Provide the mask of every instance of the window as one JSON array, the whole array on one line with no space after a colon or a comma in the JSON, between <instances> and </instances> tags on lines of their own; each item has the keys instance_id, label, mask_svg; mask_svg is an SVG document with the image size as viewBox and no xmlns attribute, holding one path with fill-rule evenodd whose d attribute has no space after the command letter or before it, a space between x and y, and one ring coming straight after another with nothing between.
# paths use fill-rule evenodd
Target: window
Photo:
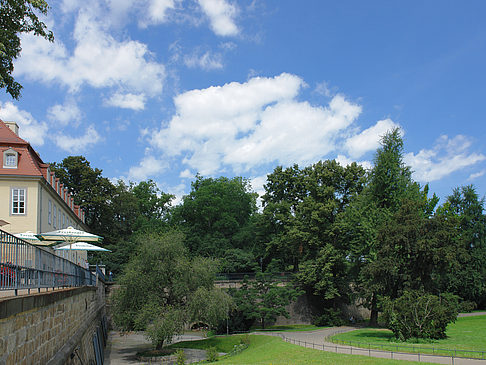
<instances>
[{"instance_id":1,"label":"window","mask_svg":"<svg viewBox=\"0 0 486 365\"><path fill-rule=\"evenodd\" d=\"M50 199L48 202L48 224L51 225L52 223L52 203Z\"/></svg>"},{"instance_id":2,"label":"window","mask_svg":"<svg viewBox=\"0 0 486 365\"><path fill-rule=\"evenodd\" d=\"M55 205L54 204L53 215L53 227L56 228L57 228L57 209Z\"/></svg>"},{"instance_id":3,"label":"window","mask_svg":"<svg viewBox=\"0 0 486 365\"><path fill-rule=\"evenodd\" d=\"M58 225L59 229L60 229L64 228L61 226L61 210L59 206L58 208Z\"/></svg>"},{"instance_id":4,"label":"window","mask_svg":"<svg viewBox=\"0 0 486 365\"><path fill-rule=\"evenodd\" d=\"M12 211L11 209L12 214L25 214L26 212L26 190L24 189L17 188L13 188L12 191Z\"/></svg>"},{"instance_id":5,"label":"window","mask_svg":"<svg viewBox=\"0 0 486 365\"><path fill-rule=\"evenodd\" d=\"M6 168L17 168L18 164L18 154L14 149L10 148L3 152L3 167Z\"/></svg>"},{"instance_id":6,"label":"window","mask_svg":"<svg viewBox=\"0 0 486 365\"><path fill-rule=\"evenodd\" d=\"M63 212L62 219L62 228L66 228L65 222L66 224L66 219L64 218L66 218L64 213Z\"/></svg>"}]
</instances>

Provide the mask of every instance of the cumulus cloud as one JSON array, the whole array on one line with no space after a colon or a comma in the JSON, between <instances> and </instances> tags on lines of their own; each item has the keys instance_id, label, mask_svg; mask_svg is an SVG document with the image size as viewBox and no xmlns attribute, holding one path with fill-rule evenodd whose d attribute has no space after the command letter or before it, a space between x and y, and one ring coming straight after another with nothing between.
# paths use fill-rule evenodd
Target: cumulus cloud
<instances>
[{"instance_id":1,"label":"cumulus cloud","mask_svg":"<svg viewBox=\"0 0 486 365\"><path fill-rule=\"evenodd\" d=\"M108 99L103 100L106 106L120 107L120 108L136 110L143 110L145 107L145 102L146 98L144 94L134 94L130 93L124 94L120 93L116 93Z\"/></svg>"},{"instance_id":2,"label":"cumulus cloud","mask_svg":"<svg viewBox=\"0 0 486 365\"><path fill-rule=\"evenodd\" d=\"M208 51L201 55L197 54L187 55L184 58L184 62L187 67L194 68L200 68L207 71L217 69L223 68L222 58L221 54L213 54Z\"/></svg>"},{"instance_id":3,"label":"cumulus cloud","mask_svg":"<svg viewBox=\"0 0 486 365\"><path fill-rule=\"evenodd\" d=\"M49 108L47 113L48 119L56 122L63 126L67 125L71 122L75 122L77 125L82 116L82 113L74 99L69 99L63 104L57 104Z\"/></svg>"},{"instance_id":4,"label":"cumulus cloud","mask_svg":"<svg viewBox=\"0 0 486 365\"><path fill-rule=\"evenodd\" d=\"M184 178L193 178L196 174L191 172L189 169L184 169L186 170L181 171L179 175L179 177Z\"/></svg>"},{"instance_id":5,"label":"cumulus cloud","mask_svg":"<svg viewBox=\"0 0 486 365\"><path fill-rule=\"evenodd\" d=\"M78 153L83 151L87 151L92 145L94 145L102 140L102 137L98 133L93 126L89 126L86 131L84 135L77 137L70 136L63 134L59 134L53 137L55 144L60 148L70 153Z\"/></svg>"},{"instance_id":6,"label":"cumulus cloud","mask_svg":"<svg viewBox=\"0 0 486 365\"><path fill-rule=\"evenodd\" d=\"M359 165L360 165L365 169L370 169L372 168L372 164L371 162L366 160L360 161L355 161L355 160L343 155L338 155L336 158L336 160L339 164L343 166L347 166L355 162Z\"/></svg>"},{"instance_id":7,"label":"cumulus cloud","mask_svg":"<svg viewBox=\"0 0 486 365\"><path fill-rule=\"evenodd\" d=\"M32 144L40 146L44 144L47 135L48 127L46 123L37 121L29 112L19 109L17 106L10 102L0 103L0 118L4 121L11 121L16 122L19 126L19 136Z\"/></svg>"},{"instance_id":8,"label":"cumulus cloud","mask_svg":"<svg viewBox=\"0 0 486 365\"><path fill-rule=\"evenodd\" d=\"M184 154L183 163L205 175L220 171L229 165L235 172L240 173L263 164L276 162L281 164L306 163L319 159L335 148L335 138L358 117L362 108L346 100L344 96L336 95L327 106L313 106L308 103L295 100L304 84L302 79L294 75L284 73L272 78L256 77L244 83L234 82L220 86L199 90L194 90L178 95L175 99L176 112L167 126L154 133L150 143L171 157Z\"/></svg>"},{"instance_id":9,"label":"cumulus cloud","mask_svg":"<svg viewBox=\"0 0 486 365\"><path fill-rule=\"evenodd\" d=\"M151 155L147 154L142 160L138 166L130 167L128 175L128 180L133 181L140 181L145 180L150 177L159 174L168 168L168 162L160 160Z\"/></svg>"},{"instance_id":10,"label":"cumulus cloud","mask_svg":"<svg viewBox=\"0 0 486 365\"><path fill-rule=\"evenodd\" d=\"M451 139L447 136L443 134L437 141L433 149L422 149L418 154L409 153L404 156L404 160L406 164L411 166L414 171L414 178L421 182L429 182L438 180L454 172L473 165L486 159L485 155L468 151L473 143L470 138L462 135L458 135Z\"/></svg>"},{"instance_id":11,"label":"cumulus cloud","mask_svg":"<svg viewBox=\"0 0 486 365\"><path fill-rule=\"evenodd\" d=\"M229 3L225 0L198 0L202 10L209 18L211 27L215 34L221 36L234 36L240 33L234 19L237 13L237 9L235 5Z\"/></svg>"},{"instance_id":12,"label":"cumulus cloud","mask_svg":"<svg viewBox=\"0 0 486 365\"><path fill-rule=\"evenodd\" d=\"M144 92L151 96L159 94L162 90L166 72L163 64L157 62L145 44L137 41L129 40L119 41L109 34L107 26L98 19L93 10L81 8L76 18L73 36L76 46L71 53L60 40L50 43L39 37L29 34L25 35L22 40L23 49L22 54L15 66L16 74L38 81L49 83L55 82L67 87L72 92L77 92L84 84L96 88L115 87L138 93Z\"/></svg>"},{"instance_id":13,"label":"cumulus cloud","mask_svg":"<svg viewBox=\"0 0 486 365\"><path fill-rule=\"evenodd\" d=\"M369 128L362 131L362 132L347 139L344 145L344 148L351 157L355 158L359 158L367 152L375 150L379 147L381 137L388 131L392 130L393 128L400 127L397 123L393 122L391 119L379 120L374 126Z\"/></svg>"}]
</instances>

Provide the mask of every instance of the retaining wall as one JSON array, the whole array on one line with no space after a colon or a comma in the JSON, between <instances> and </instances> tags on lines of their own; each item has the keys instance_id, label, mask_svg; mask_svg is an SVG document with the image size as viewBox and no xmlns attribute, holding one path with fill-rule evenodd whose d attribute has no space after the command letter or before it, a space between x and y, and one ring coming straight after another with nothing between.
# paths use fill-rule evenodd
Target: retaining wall
<instances>
[{"instance_id":1,"label":"retaining wall","mask_svg":"<svg viewBox=\"0 0 486 365\"><path fill-rule=\"evenodd\" d=\"M95 348L93 344L93 337L99 329L105 310L104 285L100 282L98 287L89 287L73 288L16 297L0 299L0 365L35 364L79 364L80 358L83 364L96 363Z\"/></svg>"}]
</instances>

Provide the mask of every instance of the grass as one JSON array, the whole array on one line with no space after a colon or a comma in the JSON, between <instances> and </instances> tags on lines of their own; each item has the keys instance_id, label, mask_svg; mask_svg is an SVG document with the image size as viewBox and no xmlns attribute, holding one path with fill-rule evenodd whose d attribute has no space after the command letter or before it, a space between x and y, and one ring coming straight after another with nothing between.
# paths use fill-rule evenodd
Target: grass
<instances>
[{"instance_id":1,"label":"grass","mask_svg":"<svg viewBox=\"0 0 486 365\"><path fill-rule=\"evenodd\" d=\"M417 364L421 364L418 362L407 362L396 360L383 359L364 356L354 355L339 354L310 349L284 342L280 337L267 336L263 335L249 335L250 344L248 348L240 353L230 357L223 357L216 364L271 364L275 365L282 364L320 364L327 365L340 363L354 365L368 365L376 364L380 365ZM233 348L235 344L238 345L245 335L236 335L232 336L220 336L198 341L192 341L177 343L172 346L179 347L205 349L212 346L216 347L217 351L226 352Z\"/></svg>"},{"instance_id":2,"label":"grass","mask_svg":"<svg viewBox=\"0 0 486 365\"><path fill-rule=\"evenodd\" d=\"M447 329L447 338L439 340L423 340L402 342L395 340L391 331L384 329L362 329L333 336L331 340L341 343L351 343L357 347L376 348L396 351L397 345L411 347L407 351L426 353L433 353L451 356L452 351L436 350L439 349L445 349L454 350L454 356L475 357L482 357L486 358L486 315L480 316L462 317L457 319L455 323L450 324ZM470 353L460 350L480 351L484 351L484 354L478 353Z\"/></svg>"}]
</instances>

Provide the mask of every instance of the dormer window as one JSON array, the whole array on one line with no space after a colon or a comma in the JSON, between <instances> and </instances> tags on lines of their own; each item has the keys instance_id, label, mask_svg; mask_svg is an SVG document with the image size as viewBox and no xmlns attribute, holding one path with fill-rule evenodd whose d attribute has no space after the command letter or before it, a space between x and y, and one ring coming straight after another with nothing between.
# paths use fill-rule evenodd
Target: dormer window
<instances>
[{"instance_id":1,"label":"dormer window","mask_svg":"<svg viewBox=\"0 0 486 365\"><path fill-rule=\"evenodd\" d=\"M18 152L17 152L11 148L10 148L3 152L3 168L17 168L18 166Z\"/></svg>"}]
</instances>

